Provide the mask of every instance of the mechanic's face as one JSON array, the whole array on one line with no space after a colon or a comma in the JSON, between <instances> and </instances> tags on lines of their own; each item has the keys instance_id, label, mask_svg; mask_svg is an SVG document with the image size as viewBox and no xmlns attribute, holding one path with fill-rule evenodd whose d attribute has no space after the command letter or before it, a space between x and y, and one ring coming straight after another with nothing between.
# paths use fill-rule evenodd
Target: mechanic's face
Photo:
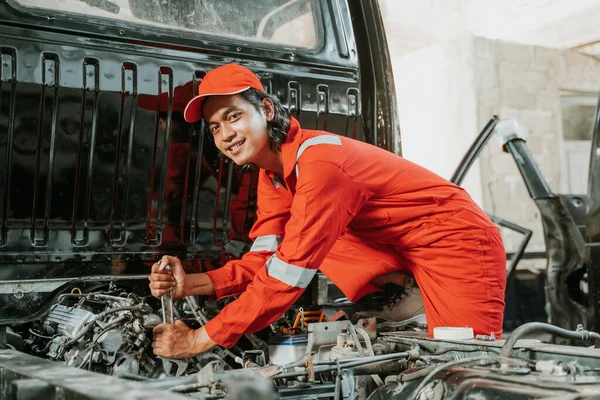
<instances>
[{"instance_id":1,"label":"mechanic's face","mask_svg":"<svg viewBox=\"0 0 600 400\"><path fill-rule=\"evenodd\" d=\"M268 98L262 101L262 111L258 111L254 106L240 95L212 96L205 100L203 106L203 114L218 149L238 165L253 163L259 166L265 164L260 160L266 160L270 151L267 129L267 122L273 118L273 104Z\"/></svg>"}]
</instances>

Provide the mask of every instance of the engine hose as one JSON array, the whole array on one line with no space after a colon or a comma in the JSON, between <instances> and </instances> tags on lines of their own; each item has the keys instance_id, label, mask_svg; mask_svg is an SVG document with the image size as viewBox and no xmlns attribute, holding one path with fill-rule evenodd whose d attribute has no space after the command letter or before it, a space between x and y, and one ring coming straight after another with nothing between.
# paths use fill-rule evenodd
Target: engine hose
<instances>
[{"instance_id":1,"label":"engine hose","mask_svg":"<svg viewBox=\"0 0 600 400\"><path fill-rule=\"evenodd\" d=\"M499 355L502 357L509 357L514 346L519 339L525 335L535 332L543 332L552 334L564 338L580 340L584 340L595 339L595 347L598 347L598 343L600 339L600 334L585 330L574 331L561 328L550 324L538 322L532 322L521 325L513 332L502 348Z\"/></svg>"},{"instance_id":2,"label":"engine hose","mask_svg":"<svg viewBox=\"0 0 600 400\"><path fill-rule=\"evenodd\" d=\"M407 369L407 360L393 360L391 361L382 361L368 364L360 366L354 367L350 369L355 376L366 375L380 375L378 376L397 375Z\"/></svg>"},{"instance_id":3,"label":"engine hose","mask_svg":"<svg viewBox=\"0 0 600 400\"><path fill-rule=\"evenodd\" d=\"M58 335L50 336L43 335L41 334L36 332L32 329L30 327L29 332L29 333L39 338L47 340L51 340L55 338Z\"/></svg>"},{"instance_id":4,"label":"engine hose","mask_svg":"<svg viewBox=\"0 0 600 400\"><path fill-rule=\"evenodd\" d=\"M346 359L341 359L333 361L323 361L315 363L314 373L322 373L338 370L338 361L339 363L339 367L343 369L351 368L382 361L391 360L402 358L410 358L411 353L407 352L403 352L399 353L392 353L373 357L369 357ZM274 379L292 378L301 376L305 376L309 373L307 369L302 371L296 371L286 372L273 376Z\"/></svg>"},{"instance_id":5,"label":"engine hose","mask_svg":"<svg viewBox=\"0 0 600 400\"><path fill-rule=\"evenodd\" d=\"M45 346L45 347L38 352L41 354L45 354L48 350L53 342L50 339Z\"/></svg>"},{"instance_id":6,"label":"engine hose","mask_svg":"<svg viewBox=\"0 0 600 400\"><path fill-rule=\"evenodd\" d=\"M478 362L490 359L489 357L473 357L460 360L455 360L447 362L438 366L429 372L421 382L418 386L413 393L415 396L411 397L416 399L418 395L437 373L447 368L469 364L474 362Z\"/></svg>"},{"instance_id":7,"label":"engine hose","mask_svg":"<svg viewBox=\"0 0 600 400\"><path fill-rule=\"evenodd\" d=\"M360 366L371 363L376 362L372 359L367 361L361 360L350 362L341 363L346 360L340 359L340 363L343 368L350 368ZM398 358L409 358L411 353L405 352L403 353L395 353L384 355L389 356L388 360L392 360ZM329 367L321 367L315 368L315 373L328 372L337 369L336 365ZM382 355L380 362L386 360Z\"/></svg>"},{"instance_id":8,"label":"engine hose","mask_svg":"<svg viewBox=\"0 0 600 400\"><path fill-rule=\"evenodd\" d=\"M405 373L399 374L398 378L398 382L402 382L401 383L410 381L424 377L428 375L435 367L433 366L428 366L420 369L414 372L409 373Z\"/></svg>"},{"instance_id":9,"label":"engine hose","mask_svg":"<svg viewBox=\"0 0 600 400\"><path fill-rule=\"evenodd\" d=\"M86 297L89 295L87 294L69 293L64 293L58 296L58 303L61 304L64 299L70 297L79 298Z\"/></svg>"}]
</instances>

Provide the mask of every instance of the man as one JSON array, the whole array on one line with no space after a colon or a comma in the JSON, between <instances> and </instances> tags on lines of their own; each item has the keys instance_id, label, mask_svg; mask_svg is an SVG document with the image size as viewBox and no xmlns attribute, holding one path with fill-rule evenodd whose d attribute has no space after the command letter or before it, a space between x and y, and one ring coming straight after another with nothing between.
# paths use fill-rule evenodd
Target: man
<instances>
[{"instance_id":1,"label":"man","mask_svg":"<svg viewBox=\"0 0 600 400\"><path fill-rule=\"evenodd\" d=\"M152 268L150 288L156 297L172 289L175 297L190 295L240 296L203 327L194 332L184 324L160 325L155 330L154 353L163 357L184 358L204 352L217 344L230 347L244 334L263 329L283 314L303 292L318 269L327 276L353 301L379 290L390 280L403 286L407 275L413 275L422 291L429 332L438 326L471 326L475 333L500 336L504 308L505 254L499 231L465 191L429 171L398 156L368 144L322 131L304 130L283 108L278 100L266 94L257 76L242 66L229 64L210 71L199 86L199 94L187 104L184 116L190 122L204 119L218 149L238 165L252 164L260 168L258 194L258 217L250 235L254 242L251 251L220 269L206 273L185 275L178 259L166 256ZM165 269L170 264L172 272Z\"/></svg>"}]
</instances>

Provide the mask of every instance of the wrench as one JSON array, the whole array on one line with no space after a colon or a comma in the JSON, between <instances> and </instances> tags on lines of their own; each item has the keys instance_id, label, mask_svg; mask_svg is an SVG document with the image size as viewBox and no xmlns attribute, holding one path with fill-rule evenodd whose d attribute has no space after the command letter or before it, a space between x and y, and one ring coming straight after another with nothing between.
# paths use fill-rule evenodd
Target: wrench
<instances>
[{"instance_id":1,"label":"wrench","mask_svg":"<svg viewBox=\"0 0 600 400\"><path fill-rule=\"evenodd\" d=\"M173 295L172 291L170 291L161 296L161 302L163 317L163 323L174 324ZM177 369L174 376L180 376L186 369L188 365L188 361L186 360L169 359L163 358L162 360L163 370L167 375L171 375L172 366L174 363L177 367ZM165 269L172 270L168 264Z\"/></svg>"},{"instance_id":2,"label":"wrench","mask_svg":"<svg viewBox=\"0 0 600 400\"><path fill-rule=\"evenodd\" d=\"M163 316L163 323L174 324L173 300L173 296L172 291L170 291L161 296L161 301Z\"/></svg>"}]
</instances>

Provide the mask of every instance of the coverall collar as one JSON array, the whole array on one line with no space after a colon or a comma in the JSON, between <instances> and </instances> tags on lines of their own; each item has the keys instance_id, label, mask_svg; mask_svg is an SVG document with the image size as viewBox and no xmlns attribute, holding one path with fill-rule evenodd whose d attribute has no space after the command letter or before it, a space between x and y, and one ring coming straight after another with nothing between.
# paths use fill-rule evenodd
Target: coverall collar
<instances>
[{"instance_id":1,"label":"coverall collar","mask_svg":"<svg viewBox=\"0 0 600 400\"><path fill-rule=\"evenodd\" d=\"M282 158L284 170L284 180L288 181L291 175L295 175L295 169L297 153L302 141L302 130L298 121L294 118L290 116L290 125L285 142L281 145Z\"/></svg>"},{"instance_id":2,"label":"coverall collar","mask_svg":"<svg viewBox=\"0 0 600 400\"><path fill-rule=\"evenodd\" d=\"M295 177L296 155L302 141L302 130L298 121L294 118L290 116L290 126L287 133L287 137L285 141L281 146L282 159L284 170L283 180L289 185L291 176ZM272 179L276 178L276 173L269 170L265 170L268 177Z\"/></svg>"}]
</instances>

